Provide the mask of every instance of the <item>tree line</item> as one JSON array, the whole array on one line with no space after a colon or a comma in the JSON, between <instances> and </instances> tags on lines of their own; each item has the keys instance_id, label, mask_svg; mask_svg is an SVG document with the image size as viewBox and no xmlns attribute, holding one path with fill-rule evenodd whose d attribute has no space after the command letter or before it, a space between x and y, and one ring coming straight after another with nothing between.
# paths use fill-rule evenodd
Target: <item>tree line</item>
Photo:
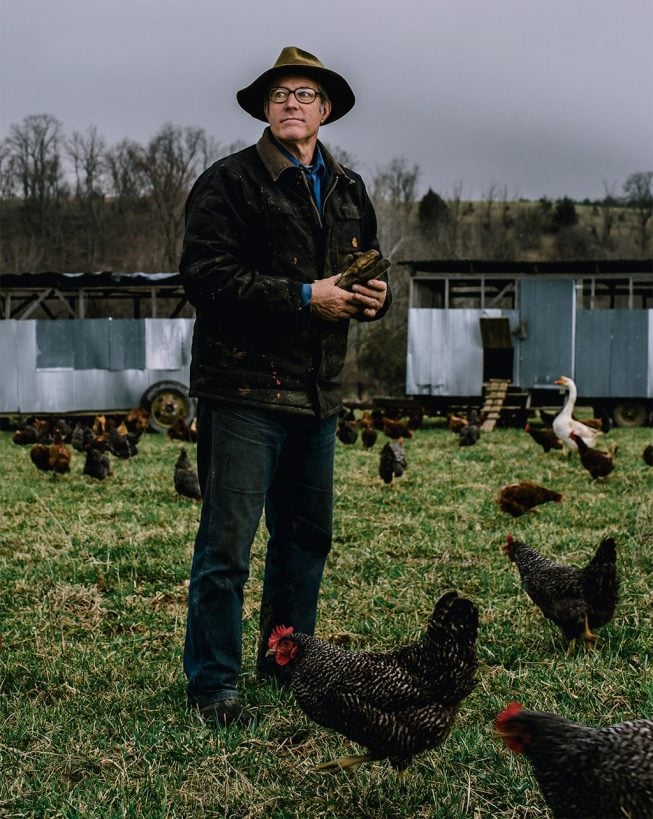
<instances>
[{"instance_id":1,"label":"tree line","mask_svg":"<svg viewBox=\"0 0 653 819\"><path fill-rule=\"evenodd\" d=\"M224 145L202 129L165 123L145 145L126 138L111 146L94 125L66 136L60 121L50 114L31 115L11 127L0 145L0 273L47 271L79 272L104 270L150 272L176 271L183 237L183 206L194 179L215 160L244 146L242 142ZM475 201L465 195L462 180L449 192L429 190L419 198L420 167L398 156L365 177L377 213L381 248L394 263L403 259L451 259L462 258L524 260L646 258L650 253L653 206L653 171L635 171L624 180L620 189L604 182L605 195L599 201L576 202L566 195L559 199L517 200L503 187L491 183ZM408 294L407 272L402 266L392 266L394 307L382 324L355 325L351 340L352 383L360 394L383 384L385 390L402 389ZM326 145L343 165L358 167L354 158L338 146Z\"/></svg>"},{"instance_id":2,"label":"tree line","mask_svg":"<svg viewBox=\"0 0 653 819\"><path fill-rule=\"evenodd\" d=\"M194 179L215 160L245 145L241 142L223 145L203 129L166 124L144 145L127 138L110 146L95 126L67 137L59 120L48 114L27 116L21 123L10 126L9 134L0 144L0 269L5 272L52 270L74 271L115 270L154 272L176 270L183 233L183 204ZM367 183L379 216L381 244L389 258L588 258L643 257L649 253L653 207L653 172L634 172L623 182L621 194L604 182L605 196L597 202L577 203L565 196L555 202L543 197L538 202L512 201L506 189L492 183L475 202L465 198L461 182L451 192L428 191L422 198L417 197L420 168L399 157L376 169ZM355 160L339 147L327 146L343 164L356 166Z\"/></svg>"}]
</instances>

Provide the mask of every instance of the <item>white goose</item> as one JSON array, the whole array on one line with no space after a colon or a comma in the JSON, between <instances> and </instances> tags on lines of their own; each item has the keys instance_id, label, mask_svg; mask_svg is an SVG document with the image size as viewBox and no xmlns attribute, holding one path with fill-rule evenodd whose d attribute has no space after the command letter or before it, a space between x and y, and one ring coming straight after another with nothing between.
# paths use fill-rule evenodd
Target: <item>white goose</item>
<instances>
[{"instance_id":1,"label":"white goose","mask_svg":"<svg viewBox=\"0 0 653 819\"><path fill-rule=\"evenodd\" d=\"M554 420L552 425L554 431L567 450L578 450L577 445L569 435L572 431L586 443L589 447L594 448L598 437L603 434L601 431L587 426L581 422L576 420L572 416L577 397L577 389L573 380L567 376L562 376L553 383L561 385L569 391L562 409Z\"/></svg>"}]
</instances>

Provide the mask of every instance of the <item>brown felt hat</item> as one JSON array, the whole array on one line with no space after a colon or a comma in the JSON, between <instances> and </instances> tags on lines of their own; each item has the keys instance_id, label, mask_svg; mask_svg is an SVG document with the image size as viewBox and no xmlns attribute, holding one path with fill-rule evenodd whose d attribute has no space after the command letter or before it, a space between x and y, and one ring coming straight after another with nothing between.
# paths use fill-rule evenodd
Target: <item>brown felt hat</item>
<instances>
[{"instance_id":1,"label":"brown felt hat","mask_svg":"<svg viewBox=\"0 0 653 819\"><path fill-rule=\"evenodd\" d=\"M355 96L347 81L340 75L326 68L317 57L295 46L288 46L283 49L273 67L262 73L255 81L245 88L238 91L236 97L240 106L252 116L265 122L264 105L266 94L275 77L291 74L299 74L312 77L323 87L329 98L332 108L331 112L325 123L332 122L342 117L351 110L355 102Z\"/></svg>"}]
</instances>

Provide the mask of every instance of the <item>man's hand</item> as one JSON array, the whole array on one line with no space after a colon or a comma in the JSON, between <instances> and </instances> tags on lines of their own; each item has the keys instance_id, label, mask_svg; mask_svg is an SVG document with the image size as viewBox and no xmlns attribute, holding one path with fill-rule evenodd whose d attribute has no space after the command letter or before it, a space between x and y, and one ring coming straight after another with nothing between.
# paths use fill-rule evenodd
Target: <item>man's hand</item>
<instances>
[{"instance_id":1,"label":"man's hand","mask_svg":"<svg viewBox=\"0 0 653 819\"><path fill-rule=\"evenodd\" d=\"M358 295L341 288L336 284L340 278L340 273L333 276L311 282L312 292L310 306L312 311L321 318L328 321L336 321L353 317L359 312L361 305Z\"/></svg>"},{"instance_id":2,"label":"man's hand","mask_svg":"<svg viewBox=\"0 0 653 819\"><path fill-rule=\"evenodd\" d=\"M385 302L387 293L387 284L384 280L373 279L363 284L355 284L352 289L358 300L359 305L363 307L363 315L367 318L374 318Z\"/></svg>"}]
</instances>

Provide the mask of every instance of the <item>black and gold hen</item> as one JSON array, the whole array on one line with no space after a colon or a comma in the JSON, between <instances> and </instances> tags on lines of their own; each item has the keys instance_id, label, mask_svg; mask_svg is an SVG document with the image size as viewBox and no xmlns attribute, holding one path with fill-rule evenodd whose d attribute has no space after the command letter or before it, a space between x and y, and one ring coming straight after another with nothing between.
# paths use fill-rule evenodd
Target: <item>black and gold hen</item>
<instances>
[{"instance_id":1,"label":"black and gold hen","mask_svg":"<svg viewBox=\"0 0 653 819\"><path fill-rule=\"evenodd\" d=\"M636 719L605 727L595 728L572 722L553 713L527 711L518 703L511 703L496 718L496 728L508 748L515 753L524 753L530 763L543 796L555 819L610 819L620 817L635 819L650 819L653 815L653 719Z\"/></svg>"},{"instance_id":2,"label":"black and gold hen","mask_svg":"<svg viewBox=\"0 0 653 819\"><path fill-rule=\"evenodd\" d=\"M604 538L591 561L583 568L562 565L545 557L532 547L508 536L503 548L510 559L516 564L524 590L546 618L555 623L570 642L568 652L572 651L575 639L582 635L590 648L597 638L590 630L606 625L612 618L619 598L619 579L617 574L615 541L611 538Z\"/></svg>"},{"instance_id":3,"label":"black and gold hen","mask_svg":"<svg viewBox=\"0 0 653 819\"><path fill-rule=\"evenodd\" d=\"M414 755L440 745L449 734L461 701L474 689L477 664L475 645L478 627L478 611L472 602L450 590L438 600L429 619L426 633L420 640L384 653L348 650L321 639L295 632L292 627L276 626L268 642L269 653L273 653L277 663L290 670L290 685L299 706L310 719L368 748L368 754L341 758L322 765L318 769L355 766L365 761L387 759L393 768L401 772L407 768Z\"/></svg>"}]
</instances>

